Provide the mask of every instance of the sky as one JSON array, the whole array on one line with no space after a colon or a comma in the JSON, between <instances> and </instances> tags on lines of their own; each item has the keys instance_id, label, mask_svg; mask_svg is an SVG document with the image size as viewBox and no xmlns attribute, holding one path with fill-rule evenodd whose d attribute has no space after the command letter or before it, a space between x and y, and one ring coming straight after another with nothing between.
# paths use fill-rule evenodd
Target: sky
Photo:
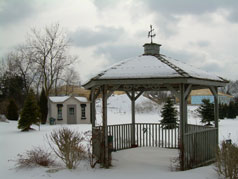
<instances>
[{"instance_id":1,"label":"sky","mask_svg":"<svg viewBox=\"0 0 238 179\"><path fill-rule=\"evenodd\" d=\"M238 0L138 0L0 0L0 59L4 58L8 53L19 45L24 43L28 34L32 28L43 28L50 25L58 23L66 32L70 41L70 54L78 56L78 61L75 66L82 80L86 81L91 77L112 64L125 59L143 54L143 44L151 42L147 35L151 24L155 30L156 36L153 41L156 43L162 44L160 52L165 55L218 75L224 77L229 80L238 80Z\"/></svg>"}]
</instances>

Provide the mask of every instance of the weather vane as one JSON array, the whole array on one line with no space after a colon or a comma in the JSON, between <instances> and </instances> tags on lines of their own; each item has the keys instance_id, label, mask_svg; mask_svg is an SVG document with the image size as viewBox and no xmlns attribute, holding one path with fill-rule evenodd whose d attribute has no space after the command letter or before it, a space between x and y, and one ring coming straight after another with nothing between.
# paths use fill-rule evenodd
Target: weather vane
<instances>
[{"instance_id":1,"label":"weather vane","mask_svg":"<svg viewBox=\"0 0 238 179\"><path fill-rule=\"evenodd\" d=\"M155 32L153 35L154 28L153 30L152 25L150 25L150 31L148 33L148 38L151 38L151 43L153 43L153 37L157 36L156 35Z\"/></svg>"}]
</instances>

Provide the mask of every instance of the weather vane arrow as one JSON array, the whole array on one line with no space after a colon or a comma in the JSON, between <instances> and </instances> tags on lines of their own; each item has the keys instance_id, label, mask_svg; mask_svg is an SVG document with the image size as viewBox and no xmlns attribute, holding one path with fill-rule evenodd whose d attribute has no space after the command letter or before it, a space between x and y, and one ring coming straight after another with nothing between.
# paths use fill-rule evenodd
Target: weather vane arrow
<instances>
[{"instance_id":1,"label":"weather vane arrow","mask_svg":"<svg viewBox=\"0 0 238 179\"><path fill-rule=\"evenodd\" d=\"M153 38L156 36L155 32L153 35L154 28L153 30L152 25L150 25L150 31L148 33L148 38L151 38L151 43L153 43Z\"/></svg>"}]
</instances>

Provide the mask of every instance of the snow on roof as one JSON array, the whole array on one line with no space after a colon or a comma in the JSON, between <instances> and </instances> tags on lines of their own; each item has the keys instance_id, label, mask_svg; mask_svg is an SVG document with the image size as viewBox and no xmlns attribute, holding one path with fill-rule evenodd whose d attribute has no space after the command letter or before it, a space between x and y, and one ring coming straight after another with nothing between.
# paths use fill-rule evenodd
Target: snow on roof
<instances>
[{"instance_id":1,"label":"snow on roof","mask_svg":"<svg viewBox=\"0 0 238 179\"><path fill-rule=\"evenodd\" d=\"M69 96L52 96L48 98L53 102L56 102L61 103L65 101L71 97Z\"/></svg>"},{"instance_id":2,"label":"snow on roof","mask_svg":"<svg viewBox=\"0 0 238 179\"><path fill-rule=\"evenodd\" d=\"M63 103L64 102L72 96L52 96L48 98L53 102L58 103ZM82 102L88 102L87 98L86 97L76 96L74 98L79 101Z\"/></svg>"},{"instance_id":3,"label":"snow on roof","mask_svg":"<svg viewBox=\"0 0 238 179\"><path fill-rule=\"evenodd\" d=\"M146 78L161 78L184 77L191 77L195 78L211 80L220 81L225 81L220 77L215 75L207 72L200 69L195 68L192 66L173 59L169 58L164 55L150 56L152 55L141 55L141 56L130 58L113 65L109 68L96 76L92 79L123 79Z\"/></svg>"},{"instance_id":4,"label":"snow on roof","mask_svg":"<svg viewBox=\"0 0 238 179\"><path fill-rule=\"evenodd\" d=\"M76 99L81 102L88 102L87 98L85 97L73 97Z\"/></svg>"}]
</instances>

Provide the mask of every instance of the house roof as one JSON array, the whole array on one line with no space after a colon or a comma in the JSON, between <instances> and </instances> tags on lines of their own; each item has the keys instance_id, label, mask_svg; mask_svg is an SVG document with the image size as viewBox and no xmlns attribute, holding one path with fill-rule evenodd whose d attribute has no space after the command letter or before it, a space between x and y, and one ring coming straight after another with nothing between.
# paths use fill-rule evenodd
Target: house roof
<instances>
[{"instance_id":1,"label":"house roof","mask_svg":"<svg viewBox=\"0 0 238 179\"><path fill-rule=\"evenodd\" d=\"M87 98L86 97L72 96L52 96L48 98L51 99L49 100L55 103L62 103L66 101L67 100L72 97L73 98L81 102L88 102Z\"/></svg>"},{"instance_id":2,"label":"house roof","mask_svg":"<svg viewBox=\"0 0 238 179\"><path fill-rule=\"evenodd\" d=\"M198 90L193 90L191 91L190 96L212 96L213 95L209 89L200 89ZM221 96L226 96L230 98L233 98L233 96L223 93L219 92L218 95Z\"/></svg>"}]
</instances>

